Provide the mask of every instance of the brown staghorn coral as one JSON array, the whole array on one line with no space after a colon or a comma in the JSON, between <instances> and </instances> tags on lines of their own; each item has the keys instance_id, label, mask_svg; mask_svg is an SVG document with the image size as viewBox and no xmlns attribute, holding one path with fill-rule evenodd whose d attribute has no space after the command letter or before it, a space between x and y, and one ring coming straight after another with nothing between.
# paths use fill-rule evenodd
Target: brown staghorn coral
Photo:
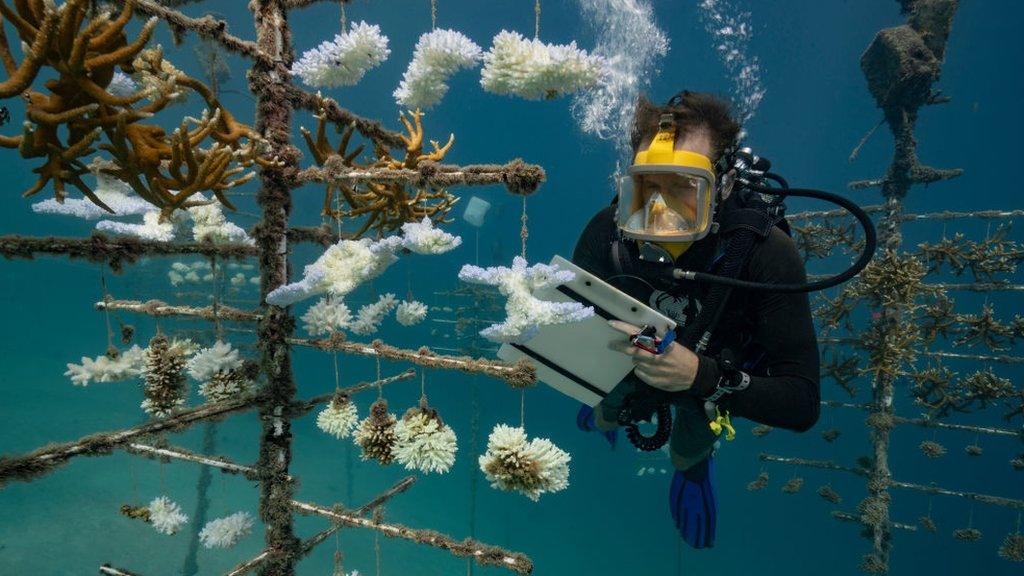
<instances>
[{"instance_id":1,"label":"brown staghorn coral","mask_svg":"<svg viewBox=\"0 0 1024 576\"><path fill-rule=\"evenodd\" d=\"M448 193L444 188L427 185L417 186L413 193L404 182L383 180L358 183L327 182L322 214L335 219L363 218L354 237L358 238L372 230L382 234L398 229L402 224L429 218L436 223L446 222L445 217L458 198ZM315 138L307 128L300 129L317 165L341 171L364 168L421 170L431 162L440 162L455 142L452 134L444 146L431 139L432 152L423 153L424 132L421 111L400 114L399 119L408 133L400 136L405 146L403 159L395 159L387 147L379 143L374 146L375 160L368 165L358 164L356 159L363 150L363 144L348 152L348 147L355 128L351 123L343 131L336 123L335 128L342 136L336 148L328 140L326 130L328 115L322 104L316 115L317 127ZM336 194L341 196L335 206Z\"/></svg>"},{"instance_id":2,"label":"brown staghorn coral","mask_svg":"<svg viewBox=\"0 0 1024 576\"><path fill-rule=\"evenodd\" d=\"M97 147L114 154L115 166L107 166L102 170L127 181L140 196L168 213L198 192L211 191L226 207L232 207L223 192L248 180L251 174L233 178L255 163L271 162L259 157L262 141L249 127L237 122L204 84L177 71L162 59L161 50L145 50L158 20L150 18L137 37L130 42L124 31L137 2L126 0L120 13L92 12L90 0L70 0L58 8L47 2L18 0L14 10L0 1L0 14L9 21L28 48L24 63L15 63L4 33L0 29L0 58L10 78L0 85L0 98L22 93L26 100L26 122L21 136L0 136L0 146L17 149L24 159L44 158L43 164L33 170L39 178L23 195L34 195L52 182L56 200L63 201L68 184L76 188L97 205L110 210L81 178L88 171L81 158L96 152L93 147L104 133L111 142ZM160 126L139 123L184 96L183 89L195 91L205 99L210 110L191 132L182 127L168 136ZM139 78L143 87L131 95L114 95L108 89L118 68ZM43 66L54 69L58 76L43 83L47 94L30 88ZM199 147L208 136L215 142L210 148ZM66 139L61 139L60 128L66 128Z\"/></svg>"}]
</instances>

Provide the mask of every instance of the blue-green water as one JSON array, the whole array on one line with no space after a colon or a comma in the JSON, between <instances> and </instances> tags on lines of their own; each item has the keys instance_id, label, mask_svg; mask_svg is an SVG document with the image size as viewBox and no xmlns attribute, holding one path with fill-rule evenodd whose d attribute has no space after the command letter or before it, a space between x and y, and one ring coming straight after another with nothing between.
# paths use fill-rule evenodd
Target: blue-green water
<instances>
[{"instance_id":1,"label":"blue-green water","mask_svg":"<svg viewBox=\"0 0 1024 576\"><path fill-rule=\"evenodd\" d=\"M667 510L668 474L636 475L642 461L624 444L614 451L574 427L576 403L540 385L525 395L528 434L548 438L572 454L570 489L532 502L519 495L499 492L477 477L475 537L531 556L538 574L856 574L861 555L870 549L855 525L836 522L814 490L828 481L845 499L840 509L852 511L865 493L861 479L769 464L772 481L765 490L751 494L744 486L760 472L759 451L849 462L870 450L861 413L824 409L817 429L802 436L780 431L756 440L741 421L739 438L718 456L719 536L713 551L682 550ZM852 164L846 159L859 138L881 118L859 68L859 56L879 29L903 23L894 0L736 2L731 5L751 12L754 29L748 56L759 57L766 96L748 126L749 142L795 185L843 191L850 180L881 176L891 159L892 139L883 126ZM0 453L12 453L142 422L140 386L127 382L74 388L63 374L66 363L101 353L106 346L104 317L91 307L102 296L99 267L55 258L3 262L2 301L6 312L0 351ZM104 457L80 459L33 483L13 483L0 490L0 574L84 574L107 562L147 575L179 574L188 551L190 532L168 537L117 513L122 503L142 503L165 493L194 515L199 467L185 462L159 463L119 453ZM961 179L911 189L906 209L916 211L1020 208L1021 57L1024 5L1009 0L963 1L954 20L940 87L953 102L923 110L918 125L919 156L929 166L965 168ZM445 160L461 164L499 162L518 157L546 167L547 182L529 201L529 257L534 262L570 252L586 220L612 198L607 178L616 165L613 146L579 131L565 100L531 102L484 93L473 71L454 76L449 94L425 119L430 138L456 133L456 145ZM438 529L459 539L470 534L470 478L479 471L470 452L472 386L479 387L479 449L494 423L519 421L519 395L495 380L429 371L426 392L461 440L458 460L449 475L420 477L413 488L387 506L387 519L410 526ZM895 574L1021 574L1021 566L996 557L996 550L1017 519L1017 511L935 496L932 506L939 533L896 531L890 569ZM406 258L353 298L368 302L379 291L407 292L437 307L450 303L433 292L456 288L458 267L474 260L477 241L480 264L506 264L519 249L519 201L498 187L454 191L483 197L494 205L478 241L471 227L458 220L451 229L465 236L465 247L445 256ZM933 432L901 427L894 432L890 464L898 479L1024 499L1024 475L1006 463L1023 450L1018 440L1002 437L980 438L984 456L971 459L961 451L974 435L948 432L935 437L950 449L945 459L928 460L916 447ZM293 423L298 500L358 506L408 473L399 467L360 462L356 450L319 432L311 415ZM326 91L345 107L398 128L392 95L419 35L430 28L429 1L359 2L348 8L348 19L379 24L391 41L392 56L356 87ZM728 93L732 87L698 12L697 1L654 1L655 17L672 44L648 90L659 101L683 88ZM533 2L438 0L438 25L463 31L484 48L501 28L533 31ZM1 233L87 235L92 224L33 214L19 194L34 178L13 151L3 151L7 184L0 216ZM448 575L466 572L465 561L404 541L381 539L382 574ZM110 292L120 298L180 300L166 280L166 262L148 261L107 279ZM541 39L592 46L595 41L575 2L543 1ZM260 423L251 412L216 425L216 451L242 463L256 459ZM245 479L213 473L208 518L257 509L258 489ZM333 365L328 355L300 348L294 354L294 372L302 398L334 389ZM298 53L335 34L339 8L324 3L293 14ZM388 322L379 336L398 346L453 346L449 325L429 322L409 330ZM232 550L199 550L199 574L219 574L263 549L260 526ZM375 574L373 533L354 529L340 532L346 569ZM194 16L213 10L242 38L254 37L245 2L212 1L183 9ZM984 220L907 225L904 247L957 230L982 238L988 225ZM223 102L245 121L252 121L242 62L233 56ZM929 497L911 492L893 492L893 519L911 524L928 511ZM293 225L318 224L321 192L311 186L295 192ZM173 62L196 76L192 40L175 48L165 25L155 35ZM330 574L335 543L328 541L298 566L299 574ZM393 411L400 413L419 398L419 385L409 381L386 389ZM366 359L341 357L343 384L370 379L376 368ZM1005 320L1021 310L1021 297L999 292L988 297ZM122 314L143 345L156 328L150 319ZM951 530L966 526L970 518L985 537L971 544L954 541ZM1002 425L999 408L958 418L960 422ZM170 443L199 450L203 428L169 437ZM299 517L296 530L303 538L327 526L324 519ZM975 312L986 299L982 294L956 294L961 311ZM794 474L806 479L802 493L786 496L778 488ZM19 100L5 101L15 121L3 131L13 135L23 116ZM1018 365L996 365L997 373L1021 383L1024 375ZM292 257L299 268L316 257L314 248L302 245ZM899 414L917 414L903 387L896 399ZM200 323L162 321L163 330L204 329ZM844 432L835 444L824 443L818 432L835 426ZM877 190L849 192L861 204L878 203ZM832 381L822 380L823 398L847 397ZM315 124L309 113L297 112L295 126ZM241 214L234 221L249 227L256 220ZM251 198L243 200L242 212L255 212ZM476 574L499 574L501 570L477 567ZM364 414L373 394L357 401ZM668 460L642 465L671 469ZM385 363L385 375L405 368ZM792 212L812 206L795 200ZM251 288L234 297L252 300ZM193 101L179 110L196 114ZM251 336L230 336L243 345Z\"/></svg>"}]
</instances>

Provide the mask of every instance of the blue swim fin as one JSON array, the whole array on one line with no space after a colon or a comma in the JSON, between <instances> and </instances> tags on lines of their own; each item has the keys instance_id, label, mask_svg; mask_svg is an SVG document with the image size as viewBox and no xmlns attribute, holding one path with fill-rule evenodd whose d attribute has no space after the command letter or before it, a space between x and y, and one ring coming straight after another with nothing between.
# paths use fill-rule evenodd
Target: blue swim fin
<instances>
[{"instance_id":1,"label":"blue swim fin","mask_svg":"<svg viewBox=\"0 0 1024 576\"><path fill-rule=\"evenodd\" d=\"M583 431L589 432L598 430L595 421L595 408L585 404L581 404L576 420L578 428ZM609 443L611 447L615 447L617 440L617 429L610 431L603 431L602 434Z\"/></svg>"},{"instance_id":2,"label":"blue swim fin","mask_svg":"<svg viewBox=\"0 0 1024 576\"><path fill-rule=\"evenodd\" d=\"M683 539L691 546L696 549L712 547L714 543L717 513L713 482L713 458L709 457L685 471L676 471L673 477L670 493L670 509L673 520Z\"/></svg>"}]
</instances>

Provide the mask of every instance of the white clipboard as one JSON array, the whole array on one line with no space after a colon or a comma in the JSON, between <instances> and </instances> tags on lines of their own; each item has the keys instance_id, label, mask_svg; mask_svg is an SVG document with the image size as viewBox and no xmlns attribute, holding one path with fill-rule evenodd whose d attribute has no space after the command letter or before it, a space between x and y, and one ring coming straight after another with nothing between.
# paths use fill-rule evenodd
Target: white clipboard
<instances>
[{"instance_id":1,"label":"white clipboard","mask_svg":"<svg viewBox=\"0 0 1024 576\"><path fill-rule=\"evenodd\" d=\"M639 326L649 325L655 327L659 336L675 328L676 322L619 290L560 256L555 255L550 264L575 272L575 279L565 284L539 291L535 295L540 299L559 302L576 301L595 308L595 315L581 322L541 327L539 334L522 344L503 344L497 354L500 359L511 362L525 359L534 365L539 380L567 395L591 406L595 405L633 369L634 364L629 356L609 350L610 342L626 340L626 335L608 325L608 320L617 319Z\"/></svg>"}]
</instances>

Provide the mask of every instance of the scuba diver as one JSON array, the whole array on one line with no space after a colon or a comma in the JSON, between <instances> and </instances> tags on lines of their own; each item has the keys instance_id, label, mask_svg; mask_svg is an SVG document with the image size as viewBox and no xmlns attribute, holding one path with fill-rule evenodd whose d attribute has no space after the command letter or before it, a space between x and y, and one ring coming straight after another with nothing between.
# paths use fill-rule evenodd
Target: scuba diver
<instances>
[{"instance_id":1,"label":"scuba diver","mask_svg":"<svg viewBox=\"0 0 1024 576\"><path fill-rule=\"evenodd\" d=\"M769 172L770 163L736 144L741 127L731 114L730 105L710 94L682 91L661 107L640 96L631 136L635 162L618 181L617 201L595 214L582 233L571 258L575 264L678 322L675 331L658 337L653 328L639 327L613 320L609 323L624 334L621 343L612 343L613 352L630 355L636 368L595 407L582 406L577 421L582 430L602 430L613 444L615 429L623 425L631 442L642 450L656 450L667 442L675 470L670 489L670 512L684 540L695 549L714 545L717 510L713 486L713 457L720 433L732 440L731 417L739 416L766 425L802 432L812 429L819 417L819 348L806 292L837 284L858 273L874 254L875 234L869 218L851 202L828 192L790 189L783 178ZM783 197L793 195L829 200L851 211L865 229L866 246L859 260L847 270L825 281L807 283L804 262L784 219ZM656 422L659 430L649 438L638 430L638 422Z\"/></svg>"}]
</instances>

